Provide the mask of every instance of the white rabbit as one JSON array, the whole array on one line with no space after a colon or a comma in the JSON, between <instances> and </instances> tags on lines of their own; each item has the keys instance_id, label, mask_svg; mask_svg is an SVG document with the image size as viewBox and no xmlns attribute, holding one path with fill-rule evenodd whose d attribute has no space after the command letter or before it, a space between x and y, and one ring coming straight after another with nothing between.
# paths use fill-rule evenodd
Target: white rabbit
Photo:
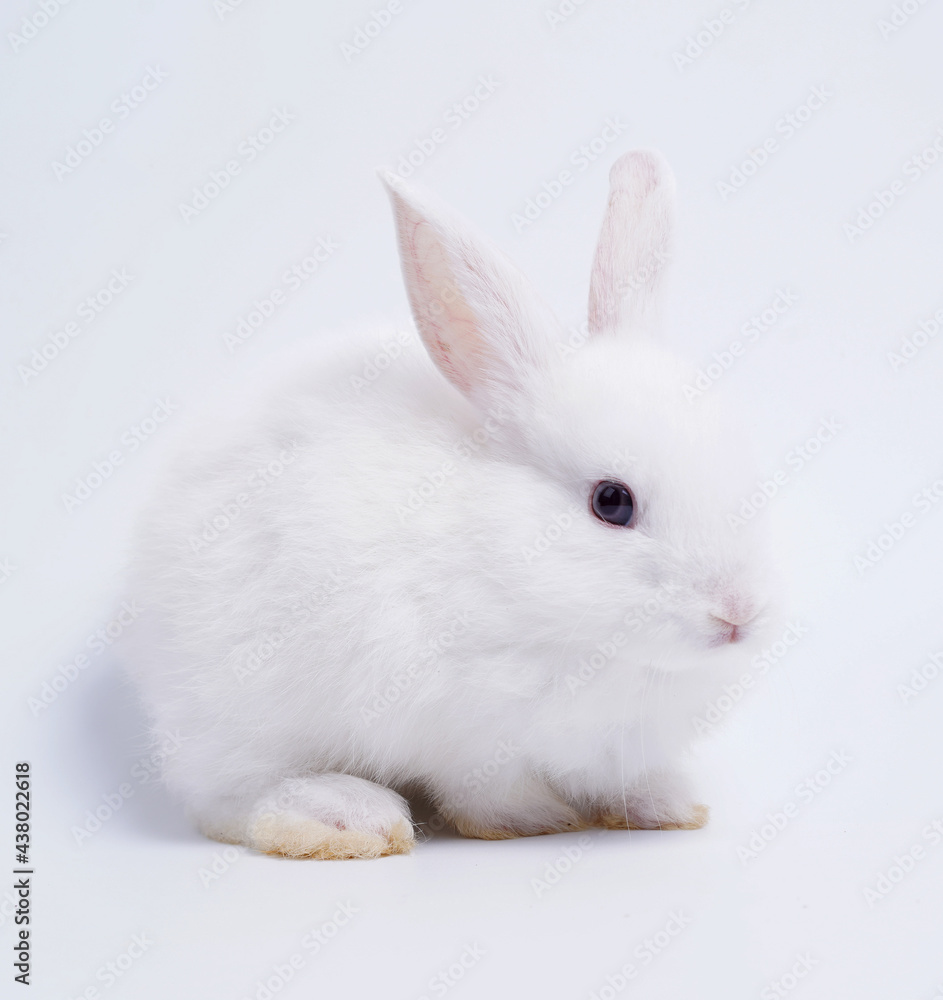
<instances>
[{"instance_id":1,"label":"white rabbit","mask_svg":"<svg viewBox=\"0 0 943 1000\"><path fill-rule=\"evenodd\" d=\"M147 610L127 655L157 732L175 732L182 745L165 761L165 777L206 835L271 853L318 858L369 857L410 851L415 835L404 793L422 791L463 835L493 839L584 828L695 828L707 820L678 769L695 734L691 721L755 651L768 602L766 549L752 528L734 532L727 521L752 484L743 446L715 411L716 390L689 401L690 370L656 344L658 295L669 253L674 181L659 155L638 150L620 157L611 171L611 194L592 275L587 339L576 346L513 265L492 245L431 198L387 174L409 300L421 340L387 330L296 358L275 386L242 404L240 419L210 422L174 464L139 533L132 594Z\"/></svg>"}]
</instances>

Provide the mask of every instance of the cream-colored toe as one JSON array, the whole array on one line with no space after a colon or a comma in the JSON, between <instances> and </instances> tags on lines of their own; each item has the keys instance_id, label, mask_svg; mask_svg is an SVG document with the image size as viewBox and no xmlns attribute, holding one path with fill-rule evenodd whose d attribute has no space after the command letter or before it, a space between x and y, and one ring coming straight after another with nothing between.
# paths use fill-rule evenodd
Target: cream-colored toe
<instances>
[{"instance_id":1,"label":"cream-colored toe","mask_svg":"<svg viewBox=\"0 0 943 1000\"><path fill-rule=\"evenodd\" d=\"M688 819L657 823L649 823L638 821L634 816L617 813L607 813L598 815L594 820L593 825L602 829L625 830L654 829L665 830L690 830L702 828L709 820L710 811L708 806L700 804L692 805Z\"/></svg>"},{"instance_id":2,"label":"cream-colored toe","mask_svg":"<svg viewBox=\"0 0 943 1000\"><path fill-rule=\"evenodd\" d=\"M501 840L579 831L588 827L575 812L571 818L562 819L557 823L545 827L529 828L522 825L511 825L499 827L492 827L480 825L463 817L455 817L450 821L458 833L467 838L490 840Z\"/></svg>"},{"instance_id":3,"label":"cream-colored toe","mask_svg":"<svg viewBox=\"0 0 943 1000\"><path fill-rule=\"evenodd\" d=\"M363 859L409 853L416 842L412 826L405 820L398 820L387 835L337 828L315 820L286 814L264 814L255 821L249 830L250 846L263 853L289 857L326 860Z\"/></svg>"},{"instance_id":4,"label":"cream-colored toe","mask_svg":"<svg viewBox=\"0 0 943 1000\"><path fill-rule=\"evenodd\" d=\"M688 819L673 823L665 823L660 825L659 829L668 830L690 830L699 829L706 825L709 819L710 811L708 806L701 804L695 804L692 808Z\"/></svg>"}]
</instances>

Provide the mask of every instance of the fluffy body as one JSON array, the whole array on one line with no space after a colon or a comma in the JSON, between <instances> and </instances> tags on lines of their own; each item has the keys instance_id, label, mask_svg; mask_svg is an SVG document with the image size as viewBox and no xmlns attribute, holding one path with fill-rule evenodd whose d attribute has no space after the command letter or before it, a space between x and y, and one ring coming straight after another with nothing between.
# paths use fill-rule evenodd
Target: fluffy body
<instances>
[{"instance_id":1,"label":"fluffy body","mask_svg":"<svg viewBox=\"0 0 943 1000\"><path fill-rule=\"evenodd\" d=\"M398 338L390 329L310 347L271 382L240 400L238 416L208 419L188 437L147 514L138 541L131 591L147 612L125 656L158 731L179 732L182 746L165 761L165 778L209 836L295 857L373 857L410 850L413 836L405 793L421 789L461 833L493 839L585 827L695 827L707 819L679 772L697 715L755 651L765 604L765 552L753 532L732 533L725 520L751 482L742 450L709 401L690 403L681 390L692 374L640 328L626 335L612 301L593 310L608 320L576 351L560 351L563 331L496 251L434 204L394 188L406 280L419 330L375 380L364 381L364 366ZM632 528L614 528L593 516L588 501L595 483L609 478L632 485L637 521ZM593 294L619 279L596 273ZM428 306L452 298L444 313Z\"/></svg>"}]
</instances>

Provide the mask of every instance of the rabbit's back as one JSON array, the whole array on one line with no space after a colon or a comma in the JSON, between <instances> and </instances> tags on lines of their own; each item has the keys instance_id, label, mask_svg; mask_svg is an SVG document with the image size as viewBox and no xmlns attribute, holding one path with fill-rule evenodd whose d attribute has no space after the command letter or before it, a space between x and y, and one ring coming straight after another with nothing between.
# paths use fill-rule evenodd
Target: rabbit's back
<instances>
[{"instance_id":1,"label":"rabbit's back","mask_svg":"<svg viewBox=\"0 0 943 1000\"><path fill-rule=\"evenodd\" d=\"M331 767L381 756L421 771L423 752L412 747L418 714L427 714L430 730L450 716L449 689L456 671L441 671L441 653L454 650L489 616L475 581L457 568L472 559L461 507L450 501L487 468L463 442L474 443L478 422L465 401L437 376L416 339L370 330L339 350L292 352L249 389L241 386L208 409L184 435L184 445L171 463L138 531L130 591L146 610L125 655L160 732L213 733L234 782L283 764L295 747L301 759L316 754ZM184 753L166 763L171 784L200 783L199 760ZM402 348L384 369L375 365L393 343ZM221 755L214 750L211 763L216 783Z\"/></svg>"}]
</instances>

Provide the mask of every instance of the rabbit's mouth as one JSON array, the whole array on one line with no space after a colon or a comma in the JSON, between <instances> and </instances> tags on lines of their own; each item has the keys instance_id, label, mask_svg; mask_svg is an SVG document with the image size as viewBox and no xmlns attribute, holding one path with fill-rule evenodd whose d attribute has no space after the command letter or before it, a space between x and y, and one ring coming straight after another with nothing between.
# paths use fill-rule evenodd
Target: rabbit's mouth
<instances>
[{"instance_id":1,"label":"rabbit's mouth","mask_svg":"<svg viewBox=\"0 0 943 1000\"><path fill-rule=\"evenodd\" d=\"M767 607L754 604L752 606L742 605L737 610L737 614L729 613L719 614L715 612L708 615L710 634L707 645L712 648L723 647L753 639L763 632L768 622Z\"/></svg>"},{"instance_id":2,"label":"rabbit's mouth","mask_svg":"<svg viewBox=\"0 0 943 1000\"><path fill-rule=\"evenodd\" d=\"M733 623L717 616L712 616L713 623L716 623L715 634L710 641L710 645L713 647L726 645L740 641L745 636L745 623Z\"/></svg>"}]
</instances>

